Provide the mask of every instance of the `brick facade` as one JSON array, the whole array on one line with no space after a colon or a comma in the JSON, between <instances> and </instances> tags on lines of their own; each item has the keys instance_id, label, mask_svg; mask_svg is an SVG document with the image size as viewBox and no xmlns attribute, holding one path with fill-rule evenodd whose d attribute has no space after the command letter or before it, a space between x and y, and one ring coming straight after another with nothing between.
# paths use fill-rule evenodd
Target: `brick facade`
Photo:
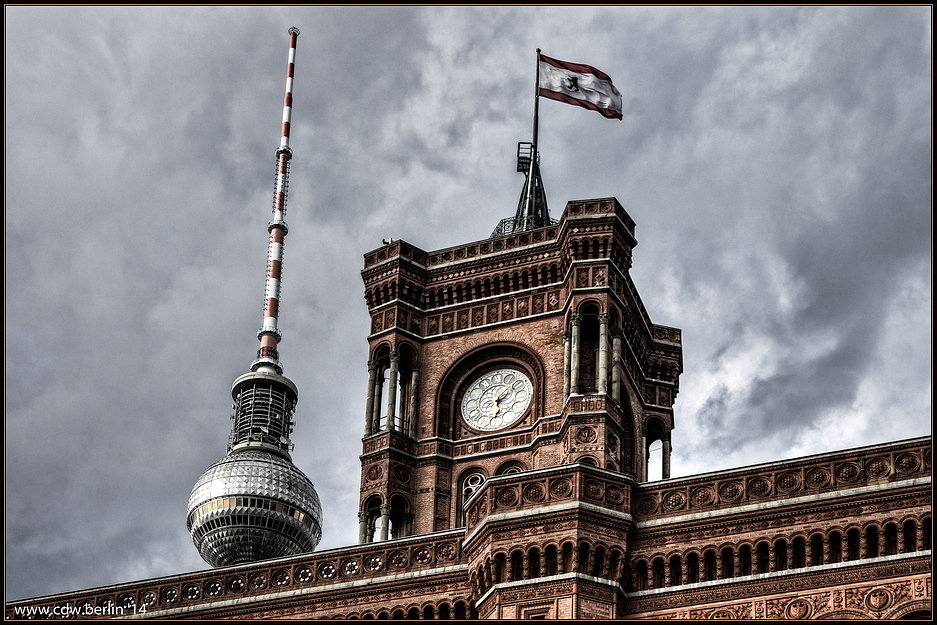
<instances>
[{"instance_id":1,"label":"brick facade","mask_svg":"<svg viewBox=\"0 0 937 625\"><path fill-rule=\"evenodd\" d=\"M636 226L615 198L570 202L557 225L428 253L399 240L365 255L364 287L371 318L367 408L363 423L358 545L281 559L9 603L7 617L24 608L70 610L102 616L141 614L151 617L434 618L903 618L928 616L931 609L931 438L922 438L669 480L669 445L682 365L681 330L652 323L629 277ZM476 427L462 417L463 396L480 375L500 369L520 372L532 382L531 404L515 421L494 430ZM664 480L647 483L647 447L658 439L664 443ZM497 416L505 390L495 397L490 414Z\"/></svg>"}]
</instances>

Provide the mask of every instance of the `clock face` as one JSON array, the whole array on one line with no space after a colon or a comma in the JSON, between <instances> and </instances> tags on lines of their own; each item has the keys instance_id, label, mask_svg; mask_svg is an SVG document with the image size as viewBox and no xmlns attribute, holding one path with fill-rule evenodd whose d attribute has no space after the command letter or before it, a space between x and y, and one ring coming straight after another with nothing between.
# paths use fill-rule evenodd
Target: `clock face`
<instances>
[{"instance_id":1,"label":"clock face","mask_svg":"<svg viewBox=\"0 0 937 625\"><path fill-rule=\"evenodd\" d=\"M476 429L486 431L494 431L511 425L521 418L529 406L533 395L532 383L526 375L518 370L506 368L487 372L476 379L465 392L462 402L462 415L467 424Z\"/></svg>"}]
</instances>

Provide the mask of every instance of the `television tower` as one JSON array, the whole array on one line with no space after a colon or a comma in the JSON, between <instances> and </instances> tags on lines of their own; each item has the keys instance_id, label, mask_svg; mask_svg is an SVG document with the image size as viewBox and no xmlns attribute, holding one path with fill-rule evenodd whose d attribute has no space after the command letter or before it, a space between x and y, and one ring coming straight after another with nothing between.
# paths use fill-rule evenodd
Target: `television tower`
<instances>
[{"instance_id":1,"label":"television tower","mask_svg":"<svg viewBox=\"0 0 937 625\"><path fill-rule=\"evenodd\" d=\"M289 452L292 447L290 439L294 423L292 419L298 397L297 386L283 375L277 348L281 335L277 326L281 271L284 242L288 229L285 221L289 168L292 153L289 144L295 50L299 29L290 28L290 49L280 146L276 149L277 173L273 204L273 218L268 224L269 240L263 325L257 334L261 345L249 372L237 377L232 386L234 421L226 456L208 468L195 485L188 501L187 527L202 557L211 565L218 567L304 553L313 551L321 537L321 505L313 484L292 462Z\"/></svg>"}]
</instances>

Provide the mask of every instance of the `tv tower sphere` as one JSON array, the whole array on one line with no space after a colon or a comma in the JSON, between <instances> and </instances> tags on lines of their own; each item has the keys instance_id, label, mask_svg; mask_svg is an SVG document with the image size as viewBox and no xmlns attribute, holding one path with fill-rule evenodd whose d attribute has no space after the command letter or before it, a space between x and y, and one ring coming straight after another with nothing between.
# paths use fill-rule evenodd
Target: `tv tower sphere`
<instances>
[{"instance_id":1,"label":"tv tower sphere","mask_svg":"<svg viewBox=\"0 0 937 625\"><path fill-rule=\"evenodd\" d=\"M200 554L212 566L225 566L311 552L320 541L322 516L320 501L311 481L293 464L289 453L294 422L292 418L298 398L298 389L282 372L277 347L282 335L277 327L284 242L288 231L285 220L289 167L292 154L289 145L293 73L298 29L291 28L289 60L281 139L276 151L277 171L272 220L267 225L269 239L264 317L258 336L261 345L250 371L235 380L232 389L234 420L229 447L224 458L209 467L196 483L188 502L187 527Z\"/></svg>"}]
</instances>

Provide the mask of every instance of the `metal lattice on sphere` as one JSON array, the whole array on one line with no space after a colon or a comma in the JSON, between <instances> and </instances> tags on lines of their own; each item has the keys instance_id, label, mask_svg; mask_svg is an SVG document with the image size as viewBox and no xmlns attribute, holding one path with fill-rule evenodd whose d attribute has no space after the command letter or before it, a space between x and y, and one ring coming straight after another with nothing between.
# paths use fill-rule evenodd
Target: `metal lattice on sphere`
<instances>
[{"instance_id":1,"label":"metal lattice on sphere","mask_svg":"<svg viewBox=\"0 0 937 625\"><path fill-rule=\"evenodd\" d=\"M309 552L313 551L321 537L322 514L319 498L311 481L291 462L266 451L245 451L230 454L210 467L197 482L189 499L187 525L194 542L203 558L213 566L225 566Z\"/></svg>"}]
</instances>

